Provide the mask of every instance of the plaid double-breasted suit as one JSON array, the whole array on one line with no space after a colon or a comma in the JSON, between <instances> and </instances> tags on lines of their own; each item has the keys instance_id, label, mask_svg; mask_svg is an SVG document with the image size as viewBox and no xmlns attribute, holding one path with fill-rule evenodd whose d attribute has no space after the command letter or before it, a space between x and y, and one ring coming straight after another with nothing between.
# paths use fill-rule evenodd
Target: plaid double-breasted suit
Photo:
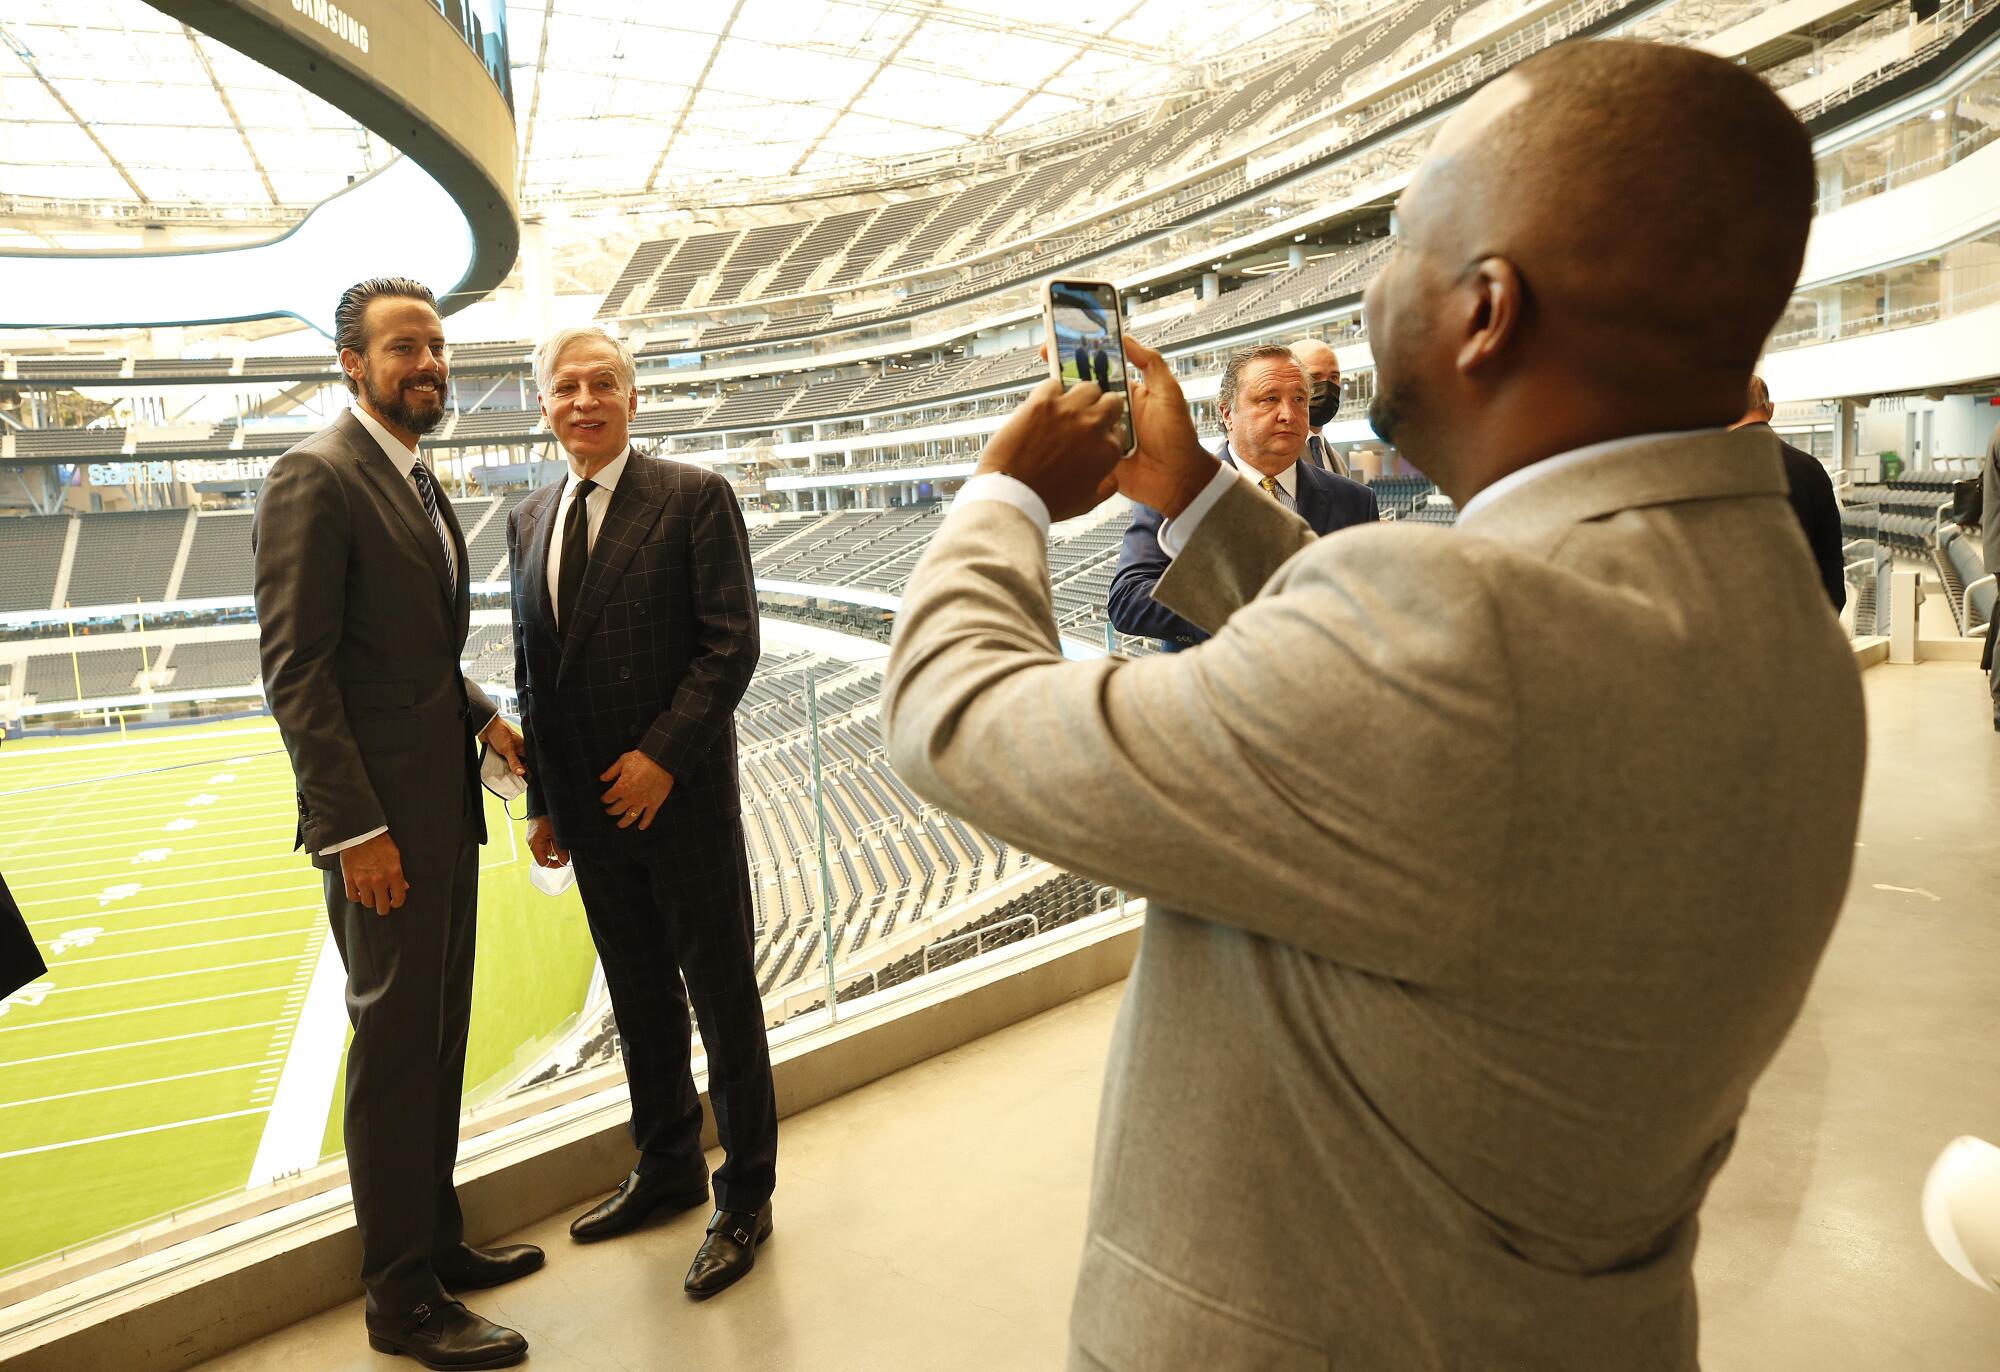
<instances>
[{"instance_id":1,"label":"plaid double-breasted suit","mask_svg":"<svg viewBox=\"0 0 2000 1372\"><path fill-rule=\"evenodd\" d=\"M595 538L571 622L557 628L546 566L565 483L553 483L525 499L508 518L517 685L529 754L528 815L549 817L559 843L569 849L617 1018L633 1107L632 1132L642 1171L688 1172L701 1165L699 1103L689 1066L689 1005L701 1024L718 1131L727 1159L715 1178L720 1209L756 1209L773 1186L776 1126L762 1013L752 961L752 902L742 828L733 715L759 658L759 634L747 534L735 494L720 475L634 452L628 455ZM635 748L672 774L673 788L649 829L621 828L604 813L602 772Z\"/></svg>"}]
</instances>

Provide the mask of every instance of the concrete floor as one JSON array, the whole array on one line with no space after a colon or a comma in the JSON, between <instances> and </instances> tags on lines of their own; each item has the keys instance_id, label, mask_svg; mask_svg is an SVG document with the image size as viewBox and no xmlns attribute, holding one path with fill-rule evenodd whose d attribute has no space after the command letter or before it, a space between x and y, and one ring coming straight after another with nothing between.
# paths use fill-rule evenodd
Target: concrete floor
<instances>
[{"instance_id":1,"label":"concrete floor","mask_svg":"<svg viewBox=\"0 0 2000 1372\"><path fill-rule=\"evenodd\" d=\"M2000 736L1992 732L1983 677L1957 662L1867 672L1872 754L1861 842L1849 903L1799 1025L1755 1095L1736 1152L1707 1205L1698 1267L1704 1306L1703 1363L1708 1372L1987 1372L2000 1366L2000 1301L1975 1290L1937 1259L1923 1235L1916 1201L1928 1163L1956 1134L2000 1135ZM533 1368L852 1372L1060 1367L1069 1294L1079 1252L1098 1090L1119 988L1113 987L870 1086L785 1122L774 1238L746 1283L701 1306L687 1302L678 1287L706 1217L698 1213L590 1248L569 1243L562 1214L515 1236L550 1249L546 1271L475 1300L472 1307L529 1334ZM207 1364L215 1372L305 1372L410 1366L366 1351L358 1301Z\"/></svg>"}]
</instances>

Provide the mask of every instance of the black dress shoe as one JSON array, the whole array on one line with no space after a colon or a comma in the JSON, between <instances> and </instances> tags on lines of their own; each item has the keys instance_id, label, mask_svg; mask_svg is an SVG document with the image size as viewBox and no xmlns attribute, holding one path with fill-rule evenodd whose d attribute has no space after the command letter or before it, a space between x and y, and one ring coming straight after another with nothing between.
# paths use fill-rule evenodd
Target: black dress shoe
<instances>
[{"instance_id":1,"label":"black dress shoe","mask_svg":"<svg viewBox=\"0 0 2000 1372\"><path fill-rule=\"evenodd\" d=\"M520 1333L497 1325L468 1311L462 1303L448 1300L435 1304L423 1304L388 1328L369 1322L368 1342L375 1351L412 1357L427 1368L444 1370L500 1368L515 1365L525 1358L529 1345Z\"/></svg>"},{"instance_id":2,"label":"black dress shoe","mask_svg":"<svg viewBox=\"0 0 2000 1372\"><path fill-rule=\"evenodd\" d=\"M454 1293L493 1287L529 1274L544 1265L545 1255L539 1247L525 1244L510 1245L484 1250L461 1244L458 1248L434 1262L434 1270L441 1284Z\"/></svg>"},{"instance_id":3,"label":"black dress shoe","mask_svg":"<svg viewBox=\"0 0 2000 1372\"><path fill-rule=\"evenodd\" d=\"M634 1170L609 1198L575 1220L570 1227L570 1236L579 1241L595 1241L631 1231L655 1211L680 1212L700 1206L708 1200L708 1183L705 1173L697 1180L688 1175L672 1176L644 1173Z\"/></svg>"},{"instance_id":4,"label":"black dress shoe","mask_svg":"<svg viewBox=\"0 0 2000 1372\"><path fill-rule=\"evenodd\" d=\"M769 1238L773 1229L771 1204L767 1201L757 1212L716 1210L709 1223L707 1235L692 1264L684 1283L685 1291L697 1298L711 1297L746 1275L754 1265L757 1246Z\"/></svg>"}]
</instances>

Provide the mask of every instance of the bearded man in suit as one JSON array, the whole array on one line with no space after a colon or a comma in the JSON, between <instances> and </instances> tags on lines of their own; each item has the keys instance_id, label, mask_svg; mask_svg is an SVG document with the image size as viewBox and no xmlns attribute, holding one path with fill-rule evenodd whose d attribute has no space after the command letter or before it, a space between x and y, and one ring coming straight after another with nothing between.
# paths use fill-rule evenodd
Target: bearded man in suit
<instances>
[{"instance_id":1,"label":"bearded man in suit","mask_svg":"<svg viewBox=\"0 0 2000 1372\"><path fill-rule=\"evenodd\" d=\"M347 971L347 1004L355 1035L347 1059L344 1129L367 1291L365 1321L371 1345L439 1368L507 1366L526 1356L523 1336L476 1316L448 1295L507 1282L542 1266L542 1251L527 1244L485 1251L469 1247L453 1182L473 977L479 846L486 837L474 742L484 740L520 773L520 737L459 667L471 614L465 535L417 441L443 421L448 364L442 323L430 290L411 279L383 278L350 287L336 309L336 340L353 407L276 460L260 493L252 531L263 682L297 779L298 843L321 869L332 932Z\"/></svg>"}]
</instances>

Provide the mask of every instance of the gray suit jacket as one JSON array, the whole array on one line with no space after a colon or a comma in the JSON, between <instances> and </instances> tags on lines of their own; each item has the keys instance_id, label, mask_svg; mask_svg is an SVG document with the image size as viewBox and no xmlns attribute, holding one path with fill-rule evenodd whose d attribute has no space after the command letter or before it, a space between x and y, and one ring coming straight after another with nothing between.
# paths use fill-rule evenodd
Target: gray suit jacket
<instances>
[{"instance_id":1,"label":"gray suit jacket","mask_svg":"<svg viewBox=\"0 0 2000 1372\"><path fill-rule=\"evenodd\" d=\"M1159 599L1218 636L1181 655L1067 664L1060 659L1040 535L1021 512L989 501L953 513L914 575L900 612L885 696L892 762L915 790L1015 844L1152 901L1109 1062L1086 1249L1072 1319L1072 1367L1121 1369L1534 1369L1538 1372L1681 1372L1697 1365L1694 1257L1699 1203L1729 1151L1748 1092L1795 1018L1845 893L1859 808L1864 736L1858 673L1801 546L1773 437L1746 433L1658 442L1524 484L1450 529L1371 524L1316 543L1298 519L1243 486L1223 496L1158 586ZM1302 716L1296 703L1333 693L1355 709Z\"/></svg>"},{"instance_id":2,"label":"gray suit jacket","mask_svg":"<svg viewBox=\"0 0 2000 1372\"><path fill-rule=\"evenodd\" d=\"M485 841L483 807L477 800L475 735L496 713L492 702L459 669L470 615L470 588L462 574L454 597L447 597L444 551L416 493L351 412L277 459L260 493L252 530L263 681L296 775L299 818L295 841L323 868L334 864L318 851L386 824L408 875L448 873L466 839ZM465 568L465 540L447 498L440 509Z\"/></svg>"}]
</instances>

